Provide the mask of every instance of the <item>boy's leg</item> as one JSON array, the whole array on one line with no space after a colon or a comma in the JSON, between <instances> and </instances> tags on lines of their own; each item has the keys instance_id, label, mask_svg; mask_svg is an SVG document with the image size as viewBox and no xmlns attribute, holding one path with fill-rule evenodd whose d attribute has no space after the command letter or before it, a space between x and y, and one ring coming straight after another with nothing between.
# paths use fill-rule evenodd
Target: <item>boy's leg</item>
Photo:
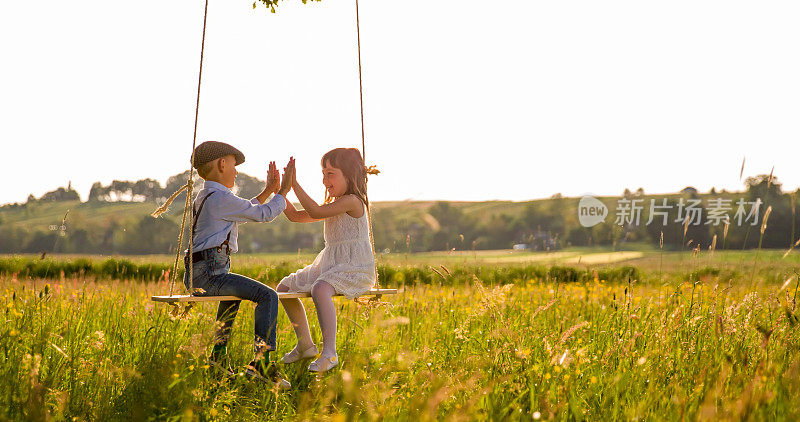
<instances>
[{"instance_id":1,"label":"boy's leg","mask_svg":"<svg viewBox=\"0 0 800 422\"><path fill-rule=\"evenodd\" d=\"M233 323L237 315L241 301L220 301L216 318L217 324L217 328L214 339L214 351L215 355L219 355L227 346L232 328Z\"/></svg>"},{"instance_id":2,"label":"boy's leg","mask_svg":"<svg viewBox=\"0 0 800 422\"><path fill-rule=\"evenodd\" d=\"M226 348L230 335L233 322L238 310L240 301L226 301L220 302L217 315L217 325L214 340L214 346L210 357L213 362L221 363L226 354ZM216 277L211 275L213 270L213 262L210 258L211 254L204 252L205 255L203 260L193 262L193 272L194 278L193 283L189 283L189 270L185 271L183 280L184 284L188 290L193 284L197 291L191 293L199 296L216 295L215 290L215 284L212 280ZM184 256L184 268L187 269L189 264L188 256Z\"/></svg>"},{"instance_id":3,"label":"boy's leg","mask_svg":"<svg viewBox=\"0 0 800 422\"><path fill-rule=\"evenodd\" d=\"M276 329L278 306L278 300L277 293L269 287L257 281L235 273L228 273L214 277L211 282L214 286L213 295L230 295L239 297L256 303L255 314L255 334L254 349L257 355L262 355L276 349ZM218 311L222 311L222 302Z\"/></svg>"},{"instance_id":4,"label":"boy's leg","mask_svg":"<svg viewBox=\"0 0 800 422\"><path fill-rule=\"evenodd\" d=\"M297 346L295 348L299 354L305 351L314 345L310 332L306 312L300 299L294 298L280 299L283 306L289 319L293 326L298 340ZM278 292L285 292L289 290L285 285L280 284L276 287Z\"/></svg>"}]
</instances>

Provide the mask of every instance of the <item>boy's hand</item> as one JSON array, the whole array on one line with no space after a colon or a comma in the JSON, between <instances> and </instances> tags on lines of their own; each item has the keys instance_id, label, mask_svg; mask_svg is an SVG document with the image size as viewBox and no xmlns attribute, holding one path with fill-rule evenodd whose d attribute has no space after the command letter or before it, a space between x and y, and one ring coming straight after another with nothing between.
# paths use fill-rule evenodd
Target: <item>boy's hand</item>
<instances>
[{"instance_id":1,"label":"boy's hand","mask_svg":"<svg viewBox=\"0 0 800 422\"><path fill-rule=\"evenodd\" d=\"M274 161L269 162L269 168L267 178L265 190L271 194L278 192L280 185L280 174L277 169Z\"/></svg>"},{"instance_id":2,"label":"boy's hand","mask_svg":"<svg viewBox=\"0 0 800 422\"><path fill-rule=\"evenodd\" d=\"M295 166L294 159L290 158L289 162L284 169L284 173L278 193L285 197L291 189L293 182L295 178Z\"/></svg>"}]
</instances>

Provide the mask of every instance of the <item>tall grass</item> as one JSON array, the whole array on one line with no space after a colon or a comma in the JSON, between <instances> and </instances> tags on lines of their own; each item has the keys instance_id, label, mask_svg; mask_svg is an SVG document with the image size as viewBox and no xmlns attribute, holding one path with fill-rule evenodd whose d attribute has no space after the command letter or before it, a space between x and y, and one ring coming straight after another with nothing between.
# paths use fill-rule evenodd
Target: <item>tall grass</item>
<instances>
[{"instance_id":1,"label":"tall grass","mask_svg":"<svg viewBox=\"0 0 800 422\"><path fill-rule=\"evenodd\" d=\"M0 419L204 419L385 419L424 420L445 418L490 420L581 419L797 419L800 415L800 345L796 309L787 289L772 284L747 288L716 279L691 284L675 276L663 284L609 283L600 278L561 284L543 279L517 279L514 284L485 284L476 279L460 287L435 284L409 285L386 306L373 308L338 300L340 368L319 376L307 372L301 363L283 367L294 387L283 394L239 376L229 381L218 376L205 364L214 325L214 305L198 305L183 319L171 319L168 308L148 301L162 283L51 281L14 281L6 276L0 280L0 305L5 321L0 330ZM244 304L235 326L229 353L236 368L249 361L252 341L252 305ZM294 346L291 327L281 310L279 322L279 356ZM309 321L316 322L313 307L309 305ZM312 327L316 342L320 331Z\"/></svg>"}]
</instances>

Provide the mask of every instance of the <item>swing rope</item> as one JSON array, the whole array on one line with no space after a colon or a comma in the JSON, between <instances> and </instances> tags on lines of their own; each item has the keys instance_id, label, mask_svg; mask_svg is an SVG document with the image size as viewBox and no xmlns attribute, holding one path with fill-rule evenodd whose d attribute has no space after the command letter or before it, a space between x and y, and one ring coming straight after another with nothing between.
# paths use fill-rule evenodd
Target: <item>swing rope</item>
<instances>
[{"instance_id":1,"label":"swing rope","mask_svg":"<svg viewBox=\"0 0 800 422\"><path fill-rule=\"evenodd\" d=\"M363 93L362 70L360 38L360 30L359 13L358 0L355 0L357 39L358 65L359 85L360 112L361 122L362 159L366 164L365 145L364 109L363 102ZM372 220L369 206L366 207L370 242L373 256L375 256L375 251ZM380 289L380 284L377 267L377 262L376 260L375 273L375 278L376 288ZM368 205L369 203L368 195L365 191L365 199ZM365 172L365 180L368 182L368 176L369 172Z\"/></svg>"},{"instance_id":2,"label":"swing rope","mask_svg":"<svg viewBox=\"0 0 800 422\"><path fill-rule=\"evenodd\" d=\"M205 0L203 26L197 89L194 129L188 181L186 185L187 192L185 204L178 241L178 245L170 285L170 296L172 296L174 284L177 277L177 269L182 247L183 236L188 212L191 206L194 180L194 160L196 144L199 111L199 107L202 76L204 49L208 9L208 0ZM190 230L188 238L188 257L189 261L187 271L189 271L189 294L192 295L194 291L193 284L193 241L194 233Z\"/></svg>"}]
</instances>

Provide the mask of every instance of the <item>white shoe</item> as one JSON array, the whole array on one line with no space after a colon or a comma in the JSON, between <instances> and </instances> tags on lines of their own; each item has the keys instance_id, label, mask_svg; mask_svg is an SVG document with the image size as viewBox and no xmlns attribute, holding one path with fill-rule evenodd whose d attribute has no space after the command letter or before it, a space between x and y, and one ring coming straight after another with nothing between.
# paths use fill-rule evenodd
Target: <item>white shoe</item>
<instances>
[{"instance_id":1,"label":"white shoe","mask_svg":"<svg viewBox=\"0 0 800 422\"><path fill-rule=\"evenodd\" d=\"M296 347L282 358L282 363L287 364L293 363L301 360L310 359L314 357L318 354L318 350L316 345L312 345L301 353L298 351L298 347Z\"/></svg>"},{"instance_id":2,"label":"white shoe","mask_svg":"<svg viewBox=\"0 0 800 422\"><path fill-rule=\"evenodd\" d=\"M325 372L338 365L338 355L331 356L327 356L323 355L309 365L308 370L312 372L318 372L320 373Z\"/></svg>"}]
</instances>

